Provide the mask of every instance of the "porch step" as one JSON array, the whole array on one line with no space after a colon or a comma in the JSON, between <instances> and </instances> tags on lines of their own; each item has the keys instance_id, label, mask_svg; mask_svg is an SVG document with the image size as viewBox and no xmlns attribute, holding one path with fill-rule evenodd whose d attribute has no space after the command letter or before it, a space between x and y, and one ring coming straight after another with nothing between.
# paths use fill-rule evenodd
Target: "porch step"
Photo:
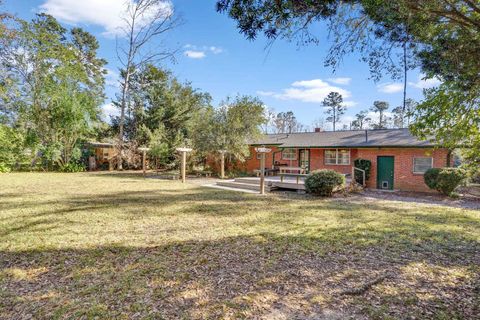
<instances>
[{"instance_id":1,"label":"porch step","mask_svg":"<svg viewBox=\"0 0 480 320\"><path fill-rule=\"evenodd\" d=\"M237 182L236 180L234 181L218 181L215 185L221 186L238 189L243 190L249 190L260 191L260 186L261 185L247 182L246 183L242 182ZM268 192L272 190L271 186L265 185L265 191Z\"/></svg>"},{"instance_id":2,"label":"porch step","mask_svg":"<svg viewBox=\"0 0 480 320\"><path fill-rule=\"evenodd\" d=\"M259 186L260 184L260 179L258 178L236 178L235 177L234 182L238 182L238 183L255 185ZM265 181L265 185L268 186L272 184L272 182L270 181Z\"/></svg>"}]
</instances>

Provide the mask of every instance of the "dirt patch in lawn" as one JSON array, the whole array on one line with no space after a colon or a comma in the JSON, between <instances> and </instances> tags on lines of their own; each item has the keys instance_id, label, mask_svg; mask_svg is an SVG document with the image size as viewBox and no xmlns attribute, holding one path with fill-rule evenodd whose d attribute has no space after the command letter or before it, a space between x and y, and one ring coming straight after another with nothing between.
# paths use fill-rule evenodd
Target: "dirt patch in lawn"
<instances>
[{"instance_id":1,"label":"dirt patch in lawn","mask_svg":"<svg viewBox=\"0 0 480 320\"><path fill-rule=\"evenodd\" d=\"M437 205L480 210L480 198L467 195L463 195L457 199L444 196L440 194L432 193L410 192L400 191L390 192L371 190L366 190L361 193L363 197L375 199L389 200L407 202L412 202Z\"/></svg>"}]
</instances>

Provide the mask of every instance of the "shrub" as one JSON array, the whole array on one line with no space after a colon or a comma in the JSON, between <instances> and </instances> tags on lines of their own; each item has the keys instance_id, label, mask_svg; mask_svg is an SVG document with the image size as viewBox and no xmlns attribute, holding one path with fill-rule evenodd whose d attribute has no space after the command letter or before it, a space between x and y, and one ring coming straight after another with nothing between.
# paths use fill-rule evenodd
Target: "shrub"
<instances>
[{"instance_id":1,"label":"shrub","mask_svg":"<svg viewBox=\"0 0 480 320\"><path fill-rule=\"evenodd\" d=\"M59 168L59 171L64 172L72 173L75 172L81 172L85 171L85 167L83 164L75 163L67 163Z\"/></svg>"},{"instance_id":2,"label":"shrub","mask_svg":"<svg viewBox=\"0 0 480 320\"><path fill-rule=\"evenodd\" d=\"M359 158L354 161L354 166L365 171L365 181L364 183L369 180L371 171L371 162L370 160L362 159ZM355 170L355 181L360 184L362 184L363 176L361 172L357 170Z\"/></svg>"},{"instance_id":3,"label":"shrub","mask_svg":"<svg viewBox=\"0 0 480 320\"><path fill-rule=\"evenodd\" d=\"M331 196L335 188L340 187L345 183L345 176L332 170L316 170L308 175L305 181L305 187L307 192L315 195L322 196Z\"/></svg>"},{"instance_id":4,"label":"shrub","mask_svg":"<svg viewBox=\"0 0 480 320\"><path fill-rule=\"evenodd\" d=\"M6 164L0 163L0 173L7 173L11 171L10 166L9 168Z\"/></svg>"},{"instance_id":5,"label":"shrub","mask_svg":"<svg viewBox=\"0 0 480 320\"><path fill-rule=\"evenodd\" d=\"M429 188L433 190L437 190L438 178L441 168L431 168L424 173L424 179L425 183Z\"/></svg>"},{"instance_id":6,"label":"shrub","mask_svg":"<svg viewBox=\"0 0 480 320\"><path fill-rule=\"evenodd\" d=\"M470 181L471 183L480 184L480 170L477 171L472 174L471 173Z\"/></svg>"},{"instance_id":7,"label":"shrub","mask_svg":"<svg viewBox=\"0 0 480 320\"><path fill-rule=\"evenodd\" d=\"M455 189L466 179L466 175L464 171L460 169L456 168L433 168L426 171L424 178L425 182L429 188L436 190L446 195L452 196Z\"/></svg>"}]
</instances>

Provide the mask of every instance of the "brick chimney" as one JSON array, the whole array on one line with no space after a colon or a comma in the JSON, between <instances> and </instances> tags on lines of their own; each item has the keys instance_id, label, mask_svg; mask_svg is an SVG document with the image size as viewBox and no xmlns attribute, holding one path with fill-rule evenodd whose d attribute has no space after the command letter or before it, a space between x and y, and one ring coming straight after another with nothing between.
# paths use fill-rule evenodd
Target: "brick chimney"
<instances>
[{"instance_id":1,"label":"brick chimney","mask_svg":"<svg viewBox=\"0 0 480 320\"><path fill-rule=\"evenodd\" d=\"M314 131L317 132L321 132L324 130L321 128L315 128Z\"/></svg>"}]
</instances>

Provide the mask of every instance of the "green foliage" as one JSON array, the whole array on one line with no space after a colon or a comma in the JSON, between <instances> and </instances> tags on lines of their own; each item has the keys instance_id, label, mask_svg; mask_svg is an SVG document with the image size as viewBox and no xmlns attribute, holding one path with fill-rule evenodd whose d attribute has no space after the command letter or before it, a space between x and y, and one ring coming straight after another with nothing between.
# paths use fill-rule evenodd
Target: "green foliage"
<instances>
[{"instance_id":1,"label":"green foliage","mask_svg":"<svg viewBox=\"0 0 480 320\"><path fill-rule=\"evenodd\" d=\"M346 109L344 105L342 105L343 101L342 95L337 92L330 92L327 96L322 103L323 107L327 108L326 113L328 116L326 120L332 123L333 127L334 132L336 128L336 123L340 121L340 117L344 114Z\"/></svg>"},{"instance_id":2,"label":"green foliage","mask_svg":"<svg viewBox=\"0 0 480 320\"><path fill-rule=\"evenodd\" d=\"M210 105L211 97L206 93L200 92L192 87L189 83L181 83L169 72L152 65L148 65L131 76L129 93L131 98L125 117L124 134L124 140L133 142L138 146L146 145L151 148L149 155L156 158L157 162L163 166L172 166L176 163L175 149L180 146L184 146L189 144L198 121L205 121L197 115ZM115 132L119 132L120 117L116 117L111 120ZM121 102L116 102L117 107ZM122 72L123 77L126 72Z\"/></svg>"},{"instance_id":3,"label":"green foliage","mask_svg":"<svg viewBox=\"0 0 480 320\"><path fill-rule=\"evenodd\" d=\"M9 167L5 164L4 163L0 163L0 173L7 173L11 171L11 168Z\"/></svg>"},{"instance_id":4,"label":"green foliage","mask_svg":"<svg viewBox=\"0 0 480 320\"><path fill-rule=\"evenodd\" d=\"M430 189L436 190L446 195L451 196L456 188L466 179L466 174L462 169L454 168L431 168L424 174L424 178L425 182Z\"/></svg>"},{"instance_id":5,"label":"green foliage","mask_svg":"<svg viewBox=\"0 0 480 320\"><path fill-rule=\"evenodd\" d=\"M382 101L374 101L371 111L372 111L379 114L379 119L378 123L373 123L372 126L375 129L383 129L387 128L387 125L388 119L385 115L385 112L388 110L389 106L388 102Z\"/></svg>"},{"instance_id":6,"label":"green foliage","mask_svg":"<svg viewBox=\"0 0 480 320\"><path fill-rule=\"evenodd\" d=\"M363 174L357 170L355 170L355 179L357 183L361 184L361 183L365 183L369 180L371 172L371 161L366 159L363 159L359 158L354 161L354 166L365 171L365 181L363 182Z\"/></svg>"},{"instance_id":7,"label":"green foliage","mask_svg":"<svg viewBox=\"0 0 480 320\"><path fill-rule=\"evenodd\" d=\"M479 168L476 172L472 173L470 177L470 181L471 183L480 184L480 170Z\"/></svg>"},{"instance_id":8,"label":"green foliage","mask_svg":"<svg viewBox=\"0 0 480 320\"><path fill-rule=\"evenodd\" d=\"M427 186L431 189L433 190L437 190L438 182L438 177L440 173L441 169L442 168L431 168L424 173L424 181Z\"/></svg>"},{"instance_id":9,"label":"green foliage","mask_svg":"<svg viewBox=\"0 0 480 320\"><path fill-rule=\"evenodd\" d=\"M239 160L240 161L244 160L249 154L248 141L254 139L260 135L260 126L265 122L264 113L264 107L263 102L256 98L248 96L238 96L234 99L227 99L221 103L220 107L215 109L211 107L202 112L202 116L198 121L193 134L193 144L198 151L204 154L218 154L218 150L227 150L227 161Z\"/></svg>"},{"instance_id":10,"label":"green foliage","mask_svg":"<svg viewBox=\"0 0 480 320\"><path fill-rule=\"evenodd\" d=\"M69 163L68 163L59 167L59 171L69 173L82 172L86 171L85 165L81 164L82 163L71 162Z\"/></svg>"},{"instance_id":11,"label":"green foliage","mask_svg":"<svg viewBox=\"0 0 480 320\"><path fill-rule=\"evenodd\" d=\"M343 186L345 182L345 177L341 174L333 170L323 169L325 170L318 170L314 171L308 175L305 181L305 187L307 192L315 195L322 196L331 196L336 188Z\"/></svg>"},{"instance_id":12,"label":"green foliage","mask_svg":"<svg viewBox=\"0 0 480 320\"><path fill-rule=\"evenodd\" d=\"M365 128L371 120L370 116L369 118L368 116L368 112L367 110L363 110L355 115L355 119L352 123L352 129L357 130L361 130Z\"/></svg>"},{"instance_id":13,"label":"green foliage","mask_svg":"<svg viewBox=\"0 0 480 320\"><path fill-rule=\"evenodd\" d=\"M25 133L17 129L12 128L6 125L0 124L0 164L7 168L14 169L31 158L29 149L27 148L28 144L28 138Z\"/></svg>"},{"instance_id":14,"label":"green foliage","mask_svg":"<svg viewBox=\"0 0 480 320\"><path fill-rule=\"evenodd\" d=\"M104 60L97 57L98 43L92 35L78 28L74 28L69 32L64 28L50 15L39 14L30 22L18 19L12 27L15 34L14 41L0 43L0 68L8 71L9 87L7 96L0 94L0 100L6 107L3 121L11 127L28 134L31 150L41 150L43 163L51 167L63 166L71 161L76 144L81 140L93 136L101 113L100 106L104 99L103 91L104 85Z\"/></svg>"},{"instance_id":15,"label":"green foliage","mask_svg":"<svg viewBox=\"0 0 480 320\"><path fill-rule=\"evenodd\" d=\"M444 146L452 149L461 146L465 147L462 155L465 161L469 166L474 167L480 166L480 114L479 103L480 89L476 92L466 91L455 82L445 82L436 88L425 90L425 98L423 102L418 105L415 114L417 121L411 127L412 131L417 135L425 139L432 137L439 143Z\"/></svg>"},{"instance_id":16,"label":"green foliage","mask_svg":"<svg viewBox=\"0 0 480 320\"><path fill-rule=\"evenodd\" d=\"M300 132L303 128L302 124L298 122L293 112L292 111L288 111L286 112L281 112L276 115L273 119L273 124L275 128L275 132L278 133L291 133Z\"/></svg>"},{"instance_id":17,"label":"green foliage","mask_svg":"<svg viewBox=\"0 0 480 320\"><path fill-rule=\"evenodd\" d=\"M356 51L362 54L362 60L368 63L373 74L373 78L377 80L387 71L392 77L407 81L405 72L419 65L426 79L433 79L443 83L437 88L427 90L425 100L418 107L414 133L425 139L434 139L439 143L448 147L469 146L472 163L480 164L480 118L479 114L480 80L480 60L478 56L480 45L480 3L476 1L412 1L406 0L390 1L384 0L318 1L264 0L259 1L243 0L217 0L217 10L226 13L237 21L240 32L253 40L260 33L271 39L282 37L291 39L296 38L300 44L319 42L309 30L310 26L320 20L328 20L327 26L334 39L325 64L335 67L339 65L346 54ZM402 110L407 115L407 126L411 116L407 102ZM381 122L376 127L384 127Z\"/></svg>"}]
</instances>

